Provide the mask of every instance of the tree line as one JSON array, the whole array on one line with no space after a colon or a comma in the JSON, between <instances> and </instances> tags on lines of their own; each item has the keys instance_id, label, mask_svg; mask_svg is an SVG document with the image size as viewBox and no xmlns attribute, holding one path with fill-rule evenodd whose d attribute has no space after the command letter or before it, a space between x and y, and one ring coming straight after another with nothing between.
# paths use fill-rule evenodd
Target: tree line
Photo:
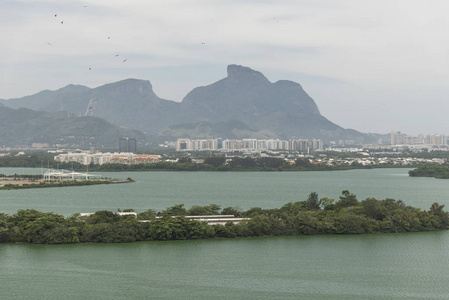
<instances>
[{"instance_id":1,"label":"tree line","mask_svg":"<svg viewBox=\"0 0 449 300\"><path fill-rule=\"evenodd\" d=\"M416 177L434 177L440 179L449 179L449 165L445 164L447 165L429 165L421 166L413 170L409 170L409 176Z\"/></svg>"},{"instance_id":2,"label":"tree line","mask_svg":"<svg viewBox=\"0 0 449 300\"><path fill-rule=\"evenodd\" d=\"M230 160L223 156L213 156L205 158L203 163L195 163L188 157L181 157L178 162L174 162L162 161L154 163L140 164L124 164L110 163L99 165L89 164L89 171L310 171L318 171L345 170L357 168L373 168L369 166L364 166L357 164L336 166L332 166L321 164L313 164L307 159L299 158L292 164L282 158L272 157L253 158L251 157L234 157ZM87 168L84 166L75 164L75 169Z\"/></svg>"},{"instance_id":3,"label":"tree line","mask_svg":"<svg viewBox=\"0 0 449 300\"><path fill-rule=\"evenodd\" d=\"M444 206L434 202L427 211L405 205L401 200L388 199L378 200L370 197L360 202L355 195L345 190L337 201L329 198L319 198L317 193L311 193L306 200L288 203L280 208L268 209L254 207L244 211L236 207L227 207L223 209L218 205L196 206L186 209L183 204L174 205L160 212L150 209L137 214L137 219L133 216L123 216L111 211L99 211L87 217L82 217L78 214L65 218L61 215L51 212L41 212L32 209L20 210L11 216L0 212L0 242L9 243L61 244L68 243L112 243L142 241L245 237L260 236L335 234L386 233L423 231L445 229L449 228L449 214L444 210ZM205 222L185 218L186 215L210 215L214 214L233 215L250 219L234 224L230 222L224 225L209 225Z\"/></svg>"},{"instance_id":4,"label":"tree line","mask_svg":"<svg viewBox=\"0 0 449 300\"><path fill-rule=\"evenodd\" d=\"M46 168L62 169L84 171L88 168L91 171L321 171L340 170L377 168L402 167L394 164L386 164L374 166L365 166L354 162L349 165L330 165L318 163L312 163L308 158L296 158L293 164L280 157L234 157L230 161L224 156L204 156L204 163L196 163L188 156L182 156L177 158L179 162L165 161L161 161L154 163L132 164L107 163L101 165L91 164L88 166L75 162L63 163L54 161L48 154L33 154L16 157L14 156L0 158L0 167L32 167L37 168L41 167Z\"/></svg>"}]
</instances>

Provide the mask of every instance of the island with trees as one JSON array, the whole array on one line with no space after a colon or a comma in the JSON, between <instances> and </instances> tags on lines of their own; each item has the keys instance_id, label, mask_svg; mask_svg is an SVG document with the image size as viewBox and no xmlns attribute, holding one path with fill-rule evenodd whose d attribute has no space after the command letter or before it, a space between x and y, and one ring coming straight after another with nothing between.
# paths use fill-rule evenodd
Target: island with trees
<instances>
[{"instance_id":1,"label":"island with trees","mask_svg":"<svg viewBox=\"0 0 449 300\"><path fill-rule=\"evenodd\" d=\"M112 243L144 241L224 238L329 234L357 234L412 232L449 229L449 214L444 210L444 205L432 204L428 211L406 205L400 200L388 199L378 200L370 197L360 202L355 195L345 189L337 201L327 198L319 198L317 193L311 193L306 200L288 203L280 208L266 209L255 207L243 211L236 207L229 207L221 209L219 205L197 206L186 209L183 204L174 205L160 212L150 209L140 213L122 214L110 211L100 211L84 216L77 214L67 217L51 212L40 212L32 209L20 210L11 216L0 212L0 243L11 243L61 244L70 243ZM223 225L210 225L206 222L187 218L186 216L205 215L221 215L240 216L243 220L237 224L230 222Z\"/></svg>"},{"instance_id":2,"label":"island with trees","mask_svg":"<svg viewBox=\"0 0 449 300\"><path fill-rule=\"evenodd\" d=\"M449 165L445 164L443 165L425 165L409 171L409 176L416 177L433 177L439 179L449 179Z\"/></svg>"}]
</instances>

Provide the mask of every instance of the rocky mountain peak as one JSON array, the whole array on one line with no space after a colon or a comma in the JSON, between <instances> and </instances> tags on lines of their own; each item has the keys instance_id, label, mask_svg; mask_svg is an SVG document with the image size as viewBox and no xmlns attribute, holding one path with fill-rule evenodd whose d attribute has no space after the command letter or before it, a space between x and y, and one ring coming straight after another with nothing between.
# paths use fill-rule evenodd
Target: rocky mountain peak
<instances>
[{"instance_id":1,"label":"rocky mountain peak","mask_svg":"<svg viewBox=\"0 0 449 300\"><path fill-rule=\"evenodd\" d=\"M261 72L253 70L251 68L233 64L234 65L228 65L227 70L228 79L229 78L240 80L256 80L265 81L263 82L269 83L269 81Z\"/></svg>"},{"instance_id":2,"label":"rocky mountain peak","mask_svg":"<svg viewBox=\"0 0 449 300\"><path fill-rule=\"evenodd\" d=\"M214 136L231 136L236 129L240 133L234 136L246 137L256 136L256 132L271 132L270 136L279 136L303 138L350 139L362 138L362 134L347 131L322 116L315 102L298 83L282 79L272 84L262 73L241 65L232 64L227 67L227 77L209 85L195 88L187 94L181 103L159 98L154 92L150 81L130 78L91 89L80 86L70 85L58 91L44 91L37 94L10 101L1 101L5 106L13 108L25 107L36 110L53 112L64 110L79 116L93 116L102 118L114 124L144 131L149 134L158 134L169 127L171 133L165 136L175 137L192 136L203 137L210 133L214 126ZM243 123L250 129L234 127L236 120ZM194 124L195 126L191 128L185 124ZM210 121L210 126L203 122ZM179 124L179 128L171 127Z\"/></svg>"},{"instance_id":3,"label":"rocky mountain peak","mask_svg":"<svg viewBox=\"0 0 449 300\"><path fill-rule=\"evenodd\" d=\"M75 93L82 92L86 91L91 89L90 88L82 85L81 85L70 84L66 86L57 90L56 92L67 93Z\"/></svg>"},{"instance_id":4,"label":"rocky mountain peak","mask_svg":"<svg viewBox=\"0 0 449 300\"><path fill-rule=\"evenodd\" d=\"M152 84L147 80L143 80L135 79L129 78L131 79L126 79L121 81L109 84L104 85L97 88L99 90L109 90L111 89L116 90L120 90L124 92L133 93L135 92L140 93L144 93L146 92L153 93L153 91Z\"/></svg>"}]
</instances>

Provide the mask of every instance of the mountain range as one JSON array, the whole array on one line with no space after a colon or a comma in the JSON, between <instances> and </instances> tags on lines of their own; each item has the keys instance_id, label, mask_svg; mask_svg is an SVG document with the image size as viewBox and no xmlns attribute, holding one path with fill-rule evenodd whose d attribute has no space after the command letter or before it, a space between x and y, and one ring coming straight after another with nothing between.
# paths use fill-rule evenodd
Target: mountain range
<instances>
[{"instance_id":1,"label":"mountain range","mask_svg":"<svg viewBox=\"0 0 449 300\"><path fill-rule=\"evenodd\" d=\"M166 140L174 140L179 137L204 138L320 138L326 141L333 140L353 140L357 143L371 142L379 137L340 127L322 116L314 100L307 94L299 83L283 80L272 83L262 73L243 66L229 65L227 69L227 77L209 85L195 88L185 96L182 102L178 102L162 99L155 94L149 81L134 79L128 79L94 88L77 85L69 85L55 91L46 90L30 96L0 101L4 106L12 109L25 108L36 111L53 113L65 111L82 118L77 122L88 123L89 117L101 118L116 126L140 131L153 139ZM133 132L138 136L142 133Z\"/></svg>"},{"instance_id":2,"label":"mountain range","mask_svg":"<svg viewBox=\"0 0 449 300\"><path fill-rule=\"evenodd\" d=\"M116 148L119 138L125 136L135 136L141 143L147 143L148 139L144 134L136 130L132 130L114 125L101 118L93 117L77 117L72 114L65 112L46 112L36 111L24 108L16 109L12 109L4 106L0 106L0 147L19 146L29 146L33 143L46 143L50 145L58 145L72 147L81 147L88 148L94 146L99 146L111 148Z\"/></svg>"}]
</instances>

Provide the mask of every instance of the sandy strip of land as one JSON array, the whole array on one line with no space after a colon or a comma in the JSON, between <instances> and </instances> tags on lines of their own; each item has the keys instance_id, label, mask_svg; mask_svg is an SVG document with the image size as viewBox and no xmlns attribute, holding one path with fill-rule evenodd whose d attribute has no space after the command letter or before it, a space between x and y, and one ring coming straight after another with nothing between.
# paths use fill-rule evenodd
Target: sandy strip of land
<instances>
[{"instance_id":1,"label":"sandy strip of land","mask_svg":"<svg viewBox=\"0 0 449 300\"><path fill-rule=\"evenodd\" d=\"M14 180L14 178L0 178L0 187L2 187L6 184L21 185L26 184L39 183L44 181L42 180L34 180L22 179L24 178Z\"/></svg>"}]
</instances>

